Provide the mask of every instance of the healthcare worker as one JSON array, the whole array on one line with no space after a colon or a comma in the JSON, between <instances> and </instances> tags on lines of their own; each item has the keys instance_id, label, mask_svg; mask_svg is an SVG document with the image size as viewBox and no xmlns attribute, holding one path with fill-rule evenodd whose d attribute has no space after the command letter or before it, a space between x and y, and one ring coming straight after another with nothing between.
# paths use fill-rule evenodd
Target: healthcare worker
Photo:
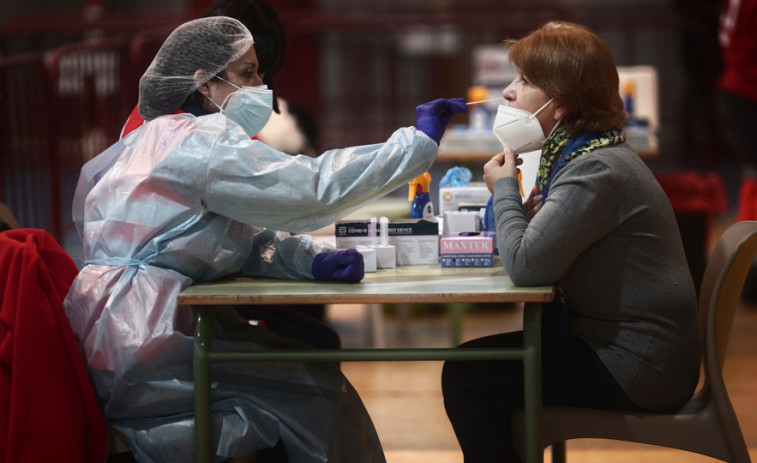
<instances>
[{"instance_id":1,"label":"healthcare worker","mask_svg":"<svg viewBox=\"0 0 757 463\"><path fill-rule=\"evenodd\" d=\"M72 211L84 243L85 263L65 301L66 313L79 340L108 424L122 432L139 462L192 461L194 447L192 361L194 316L189 309L177 307L176 296L194 281L210 280L233 274L355 282L363 277L362 258L355 250L338 251L317 245L307 236L272 231L305 232L328 225L363 204L401 186L427 170L434 161L443 131L453 114L467 109L463 99L438 100L416 107L417 126L398 129L385 143L327 151L317 158L284 154L251 138L269 119L272 93L260 85L252 35L239 21L226 17L210 17L187 22L171 34L140 81L139 112L147 122L83 166ZM215 453L223 458L257 457L265 462L265 450L281 443L290 462L373 462L385 460L375 430L356 392L333 363L304 363L219 364L213 371L212 404ZM235 311L220 309L214 344L222 348L303 347L296 342L249 323ZM171 114L188 100L212 112L199 118L191 113Z\"/></svg>"},{"instance_id":2,"label":"healthcare worker","mask_svg":"<svg viewBox=\"0 0 757 463\"><path fill-rule=\"evenodd\" d=\"M273 6L265 0L215 0L202 17L225 16L239 20L253 34L254 46L258 64L258 72L263 84L273 91L273 111L268 122L255 138L276 149L291 154L308 154L314 157L317 153L289 150L295 146L303 146L304 136L295 123L282 128L282 121L291 120L287 104L277 97L274 81L284 62L286 46L283 27ZM270 306L251 305L235 306L233 310L238 310L242 315L255 323L261 323L279 334L322 348L341 348L341 341L337 332L325 322L325 305L277 305L273 311ZM196 99L190 98L186 103L172 112L177 113L188 112L196 116L208 115L214 108L206 109L200 104L196 104ZM144 122L136 104L122 130L121 139L145 123Z\"/></svg>"}]
</instances>

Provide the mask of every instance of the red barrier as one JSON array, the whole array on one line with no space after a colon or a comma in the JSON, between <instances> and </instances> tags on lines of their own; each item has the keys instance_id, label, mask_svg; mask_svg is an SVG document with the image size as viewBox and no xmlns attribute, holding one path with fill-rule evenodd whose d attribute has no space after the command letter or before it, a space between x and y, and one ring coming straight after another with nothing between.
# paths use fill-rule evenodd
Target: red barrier
<instances>
[{"instance_id":1,"label":"red barrier","mask_svg":"<svg viewBox=\"0 0 757 463\"><path fill-rule=\"evenodd\" d=\"M667 194L675 212L683 214L702 213L712 216L727 212L729 208L729 200L721 177L717 172L711 171L682 170L656 174L657 179Z\"/></svg>"}]
</instances>

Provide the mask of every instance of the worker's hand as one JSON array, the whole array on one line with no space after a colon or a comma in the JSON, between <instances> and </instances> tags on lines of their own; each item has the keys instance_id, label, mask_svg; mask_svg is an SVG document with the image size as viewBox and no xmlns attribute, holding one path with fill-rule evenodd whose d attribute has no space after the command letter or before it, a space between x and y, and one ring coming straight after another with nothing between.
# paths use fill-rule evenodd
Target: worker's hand
<instances>
[{"instance_id":1,"label":"worker's hand","mask_svg":"<svg viewBox=\"0 0 757 463\"><path fill-rule=\"evenodd\" d=\"M427 135L438 144L440 141L447 125L455 113L460 113L468 111L468 107L463 98L455 98L451 99L438 99L421 105L416 107L416 118L417 116L416 128Z\"/></svg>"},{"instance_id":2,"label":"worker's hand","mask_svg":"<svg viewBox=\"0 0 757 463\"><path fill-rule=\"evenodd\" d=\"M537 212L541 209L542 205L542 201L543 195L539 193L538 186L535 185L531 191L529 195L523 204L524 210L528 219L531 220Z\"/></svg>"},{"instance_id":3,"label":"worker's hand","mask_svg":"<svg viewBox=\"0 0 757 463\"><path fill-rule=\"evenodd\" d=\"M484 180L490 192L494 195L494 185L498 179L508 176L517 178L519 170L518 167L523 161L509 148L502 153L496 155L484 165Z\"/></svg>"},{"instance_id":4,"label":"worker's hand","mask_svg":"<svg viewBox=\"0 0 757 463\"><path fill-rule=\"evenodd\" d=\"M364 262L362 254L355 249L345 249L332 254L322 253L316 255L311 268L314 279L322 281L335 281L351 283L356 283L361 281L364 276Z\"/></svg>"}]
</instances>

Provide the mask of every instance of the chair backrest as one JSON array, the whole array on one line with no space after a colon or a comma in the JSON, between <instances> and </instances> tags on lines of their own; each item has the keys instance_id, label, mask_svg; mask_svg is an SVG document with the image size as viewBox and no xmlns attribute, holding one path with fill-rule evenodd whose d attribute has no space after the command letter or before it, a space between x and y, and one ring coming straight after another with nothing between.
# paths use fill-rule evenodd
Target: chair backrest
<instances>
[{"instance_id":1,"label":"chair backrest","mask_svg":"<svg viewBox=\"0 0 757 463\"><path fill-rule=\"evenodd\" d=\"M724 231L710 256L704 275L700 291L698 314L703 337L703 359L705 374L703 389L722 384L722 370L728 345L735 312L739 305L741 291L747 275L757 254L757 221L746 221L733 224Z\"/></svg>"}]
</instances>

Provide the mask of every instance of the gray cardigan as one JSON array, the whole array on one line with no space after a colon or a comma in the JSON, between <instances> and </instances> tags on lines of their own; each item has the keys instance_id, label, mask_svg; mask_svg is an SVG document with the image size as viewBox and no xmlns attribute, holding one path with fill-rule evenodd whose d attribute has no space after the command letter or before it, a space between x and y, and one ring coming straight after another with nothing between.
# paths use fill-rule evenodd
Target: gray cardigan
<instances>
[{"instance_id":1,"label":"gray cardigan","mask_svg":"<svg viewBox=\"0 0 757 463\"><path fill-rule=\"evenodd\" d=\"M567 298L570 311L570 333L587 341L632 401L651 410L671 410L681 406L689 399L698 379L700 354L696 293L684 253L679 231L670 202L653 175L637 154L624 144L595 150L569 162L555 176L543 207L529 223L524 213L517 180L509 177L498 180L495 185L494 209L496 214L498 249L507 272L516 285L559 284Z\"/></svg>"}]
</instances>

